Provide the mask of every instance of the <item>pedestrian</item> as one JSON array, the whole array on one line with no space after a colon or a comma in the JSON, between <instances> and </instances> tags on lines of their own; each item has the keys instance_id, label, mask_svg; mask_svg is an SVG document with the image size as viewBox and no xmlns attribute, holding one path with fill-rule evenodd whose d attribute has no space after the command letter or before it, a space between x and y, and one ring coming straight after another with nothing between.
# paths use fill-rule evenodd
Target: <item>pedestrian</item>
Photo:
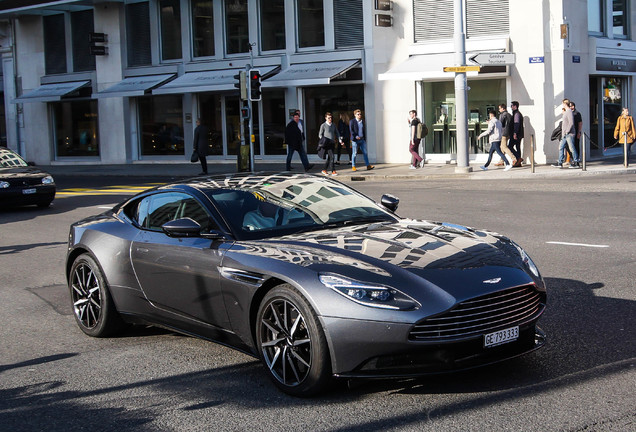
<instances>
[{"instance_id":1,"label":"pedestrian","mask_svg":"<svg viewBox=\"0 0 636 432\"><path fill-rule=\"evenodd\" d=\"M348 165L351 165L351 155L350 136L349 123L350 119L346 112L341 112L339 115L339 119L337 127L339 132L342 139L342 144L337 147L337 159L335 163L336 165L340 165L340 160L342 149L346 149L349 159Z\"/></svg>"},{"instance_id":2,"label":"pedestrian","mask_svg":"<svg viewBox=\"0 0 636 432\"><path fill-rule=\"evenodd\" d=\"M570 102L567 98L562 101L563 106L561 128L562 134L558 152L558 163L552 166L563 168L563 164L565 159L565 150L566 144L572 155L572 159L569 168L577 168L578 164L578 153L574 146L574 139L576 132L573 113L569 106Z\"/></svg>"},{"instance_id":3,"label":"pedestrian","mask_svg":"<svg viewBox=\"0 0 636 432\"><path fill-rule=\"evenodd\" d=\"M502 152L510 159L509 161L513 167L517 163L517 159L513 153L508 146L510 134L510 127L512 119L511 114L507 110L506 105L502 103L498 107L499 113L499 120L501 124L502 128L502 134L500 147ZM504 160L499 161L501 162L496 163L496 166L504 166Z\"/></svg>"},{"instance_id":4,"label":"pedestrian","mask_svg":"<svg viewBox=\"0 0 636 432\"><path fill-rule=\"evenodd\" d=\"M581 155L580 144L580 137L581 139L583 125L581 113L576 110L576 104L572 101L570 101L569 108L572 110L574 119L575 129L574 146L580 159ZM577 163L581 162L579 160Z\"/></svg>"},{"instance_id":5,"label":"pedestrian","mask_svg":"<svg viewBox=\"0 0 636 432\"><path fill-rule=\"evenodd\" d=\"M509 136L509 142L508 146L516 158L516 162L512 165L518 168L522 166L521 140L524 138L524 121L523 116L519 110L519 102L516 101L511 102L512 116L512 122L510 123Z\"/></svg>"},{"instance_id":6,"label":"pedestrian","mask_svg":"<svg viewBox=\"0 0 636 432\"><path fill-rule=\"evenodd\" d=\"M490 147L488 159L485 165L479 167L483 170L487 170L490 163L495 152L501 157L505 164L504 172L512 169L512 164L510 164L502 151L500 147L502 134L502 124L496 116L494 109L489 109L488 112L489 118L487 130L480 134L477 139L488 136L488 140Z\"/></svg>"},{"instance_id":7,"label":"pedestrian","mask_svg":"<svg viewBox=\"0 0 636 432\"><path fill-rule=\"evenodd\" d=\"M410 135L409 150L411 154L411 162L410 169L417 169L420 164L423 168L424 163L423 159L419 154L419 147L421 140L417 134L418 124L422 122L417 118L417 114L416 110L410 110L408 118Z\"/></svg>"},{"instance_id":8,"label":"pedestrian","mask_svg":"<svg viewBox=\"0 0 636 432\"><path fill-rule=\"evenodd\" d=\"M333 152L336 145L342 144L342 140L337 127L333 122L332 113L328 112L325 115L325 122L320 127L318 136L319 138L319 152L324 154L325 158L325 164L321 174L326 175L330 174L334 176L338 175L335 169L334 163L335 161Z\"/></svg>"},{"instance_id":9,"label":"pedestrian","mask_svg":"<svg viewBox=\"0 0 636 432\"><path fill-rule=\"evenodd\" d=\"M305 171L309 171L313 166L313 164L309 164L305 150L303 146L304 135L299 125L300 119L300 111L295 111L292 118L287 125L285 131L285 142L287 145L287 149L286 170L292 170L291 163L294 150L298 152Z\"/></svg>"},{"instance_id":10,"label":"pedestrian","mask_svg":"<svg viewBox=\"0 0 636 432\"><path fill-rule=\"evenodd\" d=\"M634 124L633 118L629 115L629 111L627 107L623 107L622 111L622 115L617 119L617 123L614 132L614 138L619 140L619 142L627 146L627 160L629 161L631 150L632 145L636 139L636 130Z\"/></svg>"},{"instance_id":11,"label":"pedestrian","mask_svg":"<svg viewBox=\"0 0 636 432\"><path fill-rule=\"evenodd\" d=\"M201 166L202 172L198 175L203 175L208 174L207 162L206 158L207 154L208 146L209 128L203 124L199 117L196 121L196 126L194 132L193 148L196 149Z\"/></svg>"},{"instance_id":12,"label":"pedestrian","mask_svg":"<svg viewBox=\"0 0 636 432\"><path fill-rule=\"evenodd\" d=\"M352 160L352 171L357 171L355 164L355 160L358 150L362 151L367 170L371 170L375 167L369 163L366 142L366 129L365 124L362 118L362 114L360 109L356 109L354 112L354 119L351 120L349 126L352 151L351 162Z\"/></svg>"}]
</instances>

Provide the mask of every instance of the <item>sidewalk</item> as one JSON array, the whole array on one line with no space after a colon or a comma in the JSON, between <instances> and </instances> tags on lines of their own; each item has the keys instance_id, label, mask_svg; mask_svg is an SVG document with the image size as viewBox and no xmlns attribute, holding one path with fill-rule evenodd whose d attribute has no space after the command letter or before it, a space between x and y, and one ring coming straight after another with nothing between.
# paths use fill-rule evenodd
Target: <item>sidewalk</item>
<instances>
[{"instance_id":1,"label":"sidewalk","mask_svg":"<svg viewBox=\"0 0 636 432\"><path fill-rule=\"evenodd\" d=\"M473 180L534 178L586 176L593 175L636 174L636 163L624 169L622 157L588 162L585 171L581 169L557 168L547 165L535 165L534 174L529 164L505 172L502 167L490 166L488 171L482 171L477 164L471 164L472 172L464 173L455 173L455 164L427 164L422 168L411 170L408 164L376 164L375 169L368 171L364 166L353 172L350 165L337 165L338 179L344 181L370 181L436 179L469 179ZM132 164L110 165L80 164L39 166L54 176L164 176L168 178L181 178L195 176L200 172L200 163L191 163L136 162ZM208 160L209 174L237 173L236 162L219 162ZM267 162L256 160L255 171L285 171L285 162ZM301 163L294 159L292 166L294 172L303 172ZM322 164L316 162L310 173L320 174Z\"/></svg>"}]
</instances>

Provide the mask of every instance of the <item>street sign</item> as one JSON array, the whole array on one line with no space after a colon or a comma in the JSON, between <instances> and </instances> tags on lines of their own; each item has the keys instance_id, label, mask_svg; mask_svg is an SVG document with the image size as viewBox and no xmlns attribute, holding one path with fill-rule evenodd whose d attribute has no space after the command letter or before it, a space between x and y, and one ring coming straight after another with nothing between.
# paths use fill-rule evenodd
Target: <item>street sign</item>
<instances>
[{"instance_id":1,"label":"street sign","mask_svg":"<svg viewBox=\"0 0 636 432\"><path fill-rule=\"evenodd\" d=\"M462 73L472 71L480 71L480 66L452 66L450 67L444 67L443 70L445 72L453 72Z\"/></svg>"},{"instance_id":2,"label":"street sign","mask_svg":"<svg viewBox=\"0 0 636 432\"><path fill-rule=\"evenodd\" d=\"M502 53L490 53L488 52L484 53L479 53L469 58L471 62L484 66L497 65L513 65L515 62L515 53L506 52Z\"/></svg>"}]
</instances>

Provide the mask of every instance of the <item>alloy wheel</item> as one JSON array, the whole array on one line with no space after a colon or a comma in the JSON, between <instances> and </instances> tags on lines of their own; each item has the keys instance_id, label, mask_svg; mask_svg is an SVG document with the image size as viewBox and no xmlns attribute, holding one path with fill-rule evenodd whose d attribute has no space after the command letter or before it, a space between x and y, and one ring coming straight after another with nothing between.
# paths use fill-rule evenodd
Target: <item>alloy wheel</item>
<instances>
[{"instance_id":1,"label":"alloy wheel","mask_svg":"<svg viewBox=\"0 0 636 432\"><path fill-rule=\"evenodd\" d=\"M260 334L263 357L273 376L283 385L292 387L301 384L310 372L312 361L312 342L305 319L297 307L291 302L285 299L274 299L266 307L261 320Z\"/></svg>"},{"instance_id":2,"label":"alloy wheel","mask_svg":"<svg viewBox=\"0 0 636 432\"><path fill-rule=\"evenodd\" d=\"M100 285L99 280L91 267L84 263L82 263L75 268L72 277L71 285L72 289L72 296L74 312L78 320L85 328L90 329L95 328L99 323L102 311L102 302Z\"/></svg>"}]
</instances>

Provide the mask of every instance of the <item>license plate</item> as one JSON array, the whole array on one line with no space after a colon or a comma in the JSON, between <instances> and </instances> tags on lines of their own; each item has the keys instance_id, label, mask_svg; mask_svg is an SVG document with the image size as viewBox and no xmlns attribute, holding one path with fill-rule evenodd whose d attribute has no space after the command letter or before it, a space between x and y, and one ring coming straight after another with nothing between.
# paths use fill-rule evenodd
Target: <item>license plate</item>
<instances>
[{"instance_id":1,"label":"license plate","mask_svg":"<svg viewBox=\"0 0 636 432\"><path fill-rule=\"evenodd\" d=\"M484 347L491 347L506 343L511 342L518 339L519 335L519 326L509 328L484 335Z\"/></svg>"},{"instance_id":2,"label":"license plate","mask_svg":"<svg viewBox=\"0 0 636 432\"><path fill-rule=\"evenodd\" d=\"M36 189L34 188L31 188L27 189L23 189L22 192L24 194L32 194L36 193Z\"/></svg>"}]
</instances>

